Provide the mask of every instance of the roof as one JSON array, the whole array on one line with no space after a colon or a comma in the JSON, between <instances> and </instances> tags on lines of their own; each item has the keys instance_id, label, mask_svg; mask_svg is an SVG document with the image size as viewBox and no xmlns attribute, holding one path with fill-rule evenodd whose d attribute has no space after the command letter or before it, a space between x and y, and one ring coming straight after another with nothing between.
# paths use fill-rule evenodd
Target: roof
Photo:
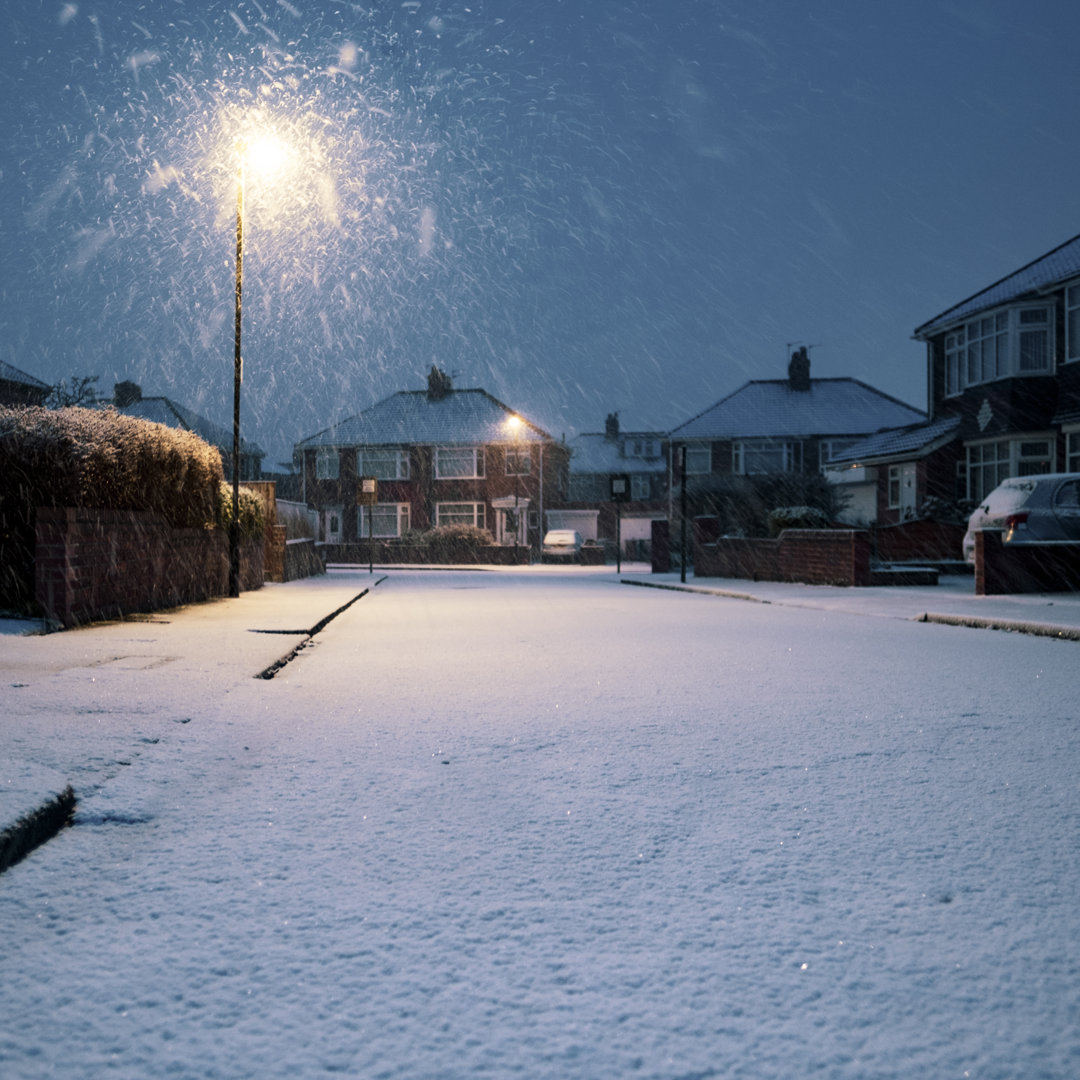
<instances>
[{"instance_id":1,"label":"roof","mask_svg":"<svg viewBox=\"0 0 1080 1080\"><path fill-rule=\"evenodd\" d=\"M647 473L665 473L667 469L666 458L662 456L653 458L625 456L620 449L626 440L643 439L659 441L665 437L660 433L650 432L621 432L615 441L600 433L584 433L571 441L572 456L570 462L570 473L577 474Z\"/></svg>"},{"instance_id":2,"label":"roof","mask_svg":"<svg viewBox=\"0 0 1080 1080\"><path fill-rule=\"evenodd\" d=\"M913 335L916 339L923 339L964 318L1029 295L1034 296L1049 288L1080 275L1080 236L1076 236L1035 260L951 307L916 329Z\"/></svg>"},{"instance_id":3,"label":"roof","mask_svg":"<svg viewBox=\"0 0 1080 1080\"><path fill-rule=\"evenodd\" d=\"M36 378L5 362L0 361L0 380L22 384L36 389L47 390L51 389L48 384Z\"/></svg>"},{"instance_id":4,"label":"roof","mask_svg":"<svg viewBox=\"0 0 1080 1080\"><path fill-rule=\"evenodd\" d=\"M958 433L960 425L960 416L948 416L926 423L877 432L861 440L830 458L829 464L848 464L902 456L921 456L940 444L948 441Z\"/></svg>"},{"instance_id":5,"label":"roof","mask_svg":"<svg viewBox=\"0 0 1080 1080\"><path fill-rule=\"evenodd\" d=\"M432 396L426 391L400 391L358 414L297 443L299 449L350 446L470 445L492 443L553 441L549 434L526 419L515 434L506 426L510 417L520 415L482 389L447 390L443 396Z\"/></svg>"},{"instance_id":6,"label":"roof","mask_svg":"<svg viewBox=\"0 0 1080 1080\"><path fill-rule=\"evenodd\" d=\"M787 379L752 381L670 433L672 439L696 439L763 438L860 435L925 421L926 414L852 377L811 379L809 390L794 390Z\"/></svg>"},{"instance_id":7,"label":"roof","mask_svg":"<svg viewBox=\"0 0 1080 1080\"><path fill-rule=\"evenodd\" d=\"M162 424L169 427L192 431L210 444L231 454L233 437L232 431L210 421L204 417L166 397L144 397L130 405L119 407L101 403L123 415ZM256 444L241 438L241 453L261 457L265 456L264 451Z\"/></svg>"}]
</instances>

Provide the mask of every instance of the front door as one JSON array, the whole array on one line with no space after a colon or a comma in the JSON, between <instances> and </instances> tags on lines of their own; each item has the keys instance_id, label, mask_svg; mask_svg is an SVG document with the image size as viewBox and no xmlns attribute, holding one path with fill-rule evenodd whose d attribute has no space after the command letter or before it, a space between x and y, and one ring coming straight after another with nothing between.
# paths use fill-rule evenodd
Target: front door
<instances>
[{"instance_id":1,"label":"front door","mask_svg":"<svg viewBox=\"0 0 1080 1080\"><path fill-rule=\"evenodd\" d=\"M900 521L914 520L916 516L917 504L916 463L905 463L901 465L900 490Z\"/></svg>"},{"instance_id":2,"label":"front door","mask_svg":"<svg viewBox=\"0 0 1080 1080\"><path fill-rule=\"evenodd\" d=\"M323 538L326 543L336 544L341 542L342 536L342 507L328 507L322 511Z\"/></svg>"}]
</instances>

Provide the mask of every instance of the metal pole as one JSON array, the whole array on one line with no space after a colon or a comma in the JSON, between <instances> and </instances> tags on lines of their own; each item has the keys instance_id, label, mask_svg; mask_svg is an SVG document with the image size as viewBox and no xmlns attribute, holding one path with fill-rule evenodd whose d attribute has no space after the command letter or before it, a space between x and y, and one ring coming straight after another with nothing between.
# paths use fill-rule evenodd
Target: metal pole
<instances>
[{"instance_id":1,"label":"metal pole","mask_svg":"<svg viewBox=\"0 0 1080 1080\"><path fill-rule=\"evenodd\" d=\"M621 502L615 501L616 525L616 548L617 570L617 575L621 575Z\"/></svg>"},{"instance_id":2,"label":"metal pole","mask_svg":"<svg viewBox=\"0 0 1080 1080\"><path fill-rule=\"evenodd\" d=\"M368 531L369 547L369 574L373 574L373 506L370 505L365 508L367 514L369 527Z\"/></svg>"},{"instance_id":3,"label":"metal pole","mask_svg":"<svg viewBox=\"0 0 1080 1080\"><path fill-rule=\"evenodd\" d=\"M682 584L686 582L687 546L686 538L687 530L687 503L686 480L686 448L683 444L679 447L680 469L680 482L681 492L680 496L681 530L680 580Z\"/></svg>"},{"instance_id":4,"label":"metal pole","mask_svg":"<svg viewBox=\"0 0 1080 1080\"><path fill-rule=\"evenodd\" d=\"M238 170L237 190L236 247L235 270L234 374L232 481L232 516L229 532L229 597L240 596L239 507L240 457L240 400L242 376L242 356L241 349L242 327L243 231L244 191L244 165L242 157Z\"/></svg>"}]
</instances>

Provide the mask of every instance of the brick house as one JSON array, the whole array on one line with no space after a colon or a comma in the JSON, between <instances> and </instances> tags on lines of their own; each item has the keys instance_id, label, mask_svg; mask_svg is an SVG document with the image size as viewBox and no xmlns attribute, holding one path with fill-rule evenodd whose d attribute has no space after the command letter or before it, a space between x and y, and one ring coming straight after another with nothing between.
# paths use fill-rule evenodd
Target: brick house
<instances>
[{"instance_id":1,"label":"brick house","mask_svg":"<svg viewBox=\"0 0 1080 1080\"><path fill-rule=\"evenodd\" d=\"M569 485L566 504L548 513L548 528L575 528L586 539L614 541L616 536L616 505L619 511L618 530L624 550L644 555L648 549L654 520L667 520L669 513L668 443L666 434L653 431L621 431L617 412L607 415L604 433L587 433L579 435L570 442ZM612 496L612 479L626 478L628 498L616 504Z\"/></svg>"},{"instance_id":2,"label":"brick house","mask_svg":"<svg viewBox=\"0 0 1080 1080\"><path fill-rule=\"evenodd\" d=\"M939 498L966 510L1008 477L1060 471L1080 471L1080 235L942 312L916 329L913 336L926 344L929 420L900 431L876 435L845 449L835 457L840 481L866 488L865 505L876 505L876 523L887 524L922 517L928 499Z\"/></svg>"},{"instance_id":3,"label":"brick house","mask_svg":"<svg viewBox=\"0 0 1080 1080\"><path fill-rule=\"evenodd\" d=\"M539 545L544 508L565 500L569 452L565 445L481 389L454 389L450 378L433 366L426 391L400 391L368 409L296 444L294 456L301 464L303 501L320 514L320 540L347 545L367 538L398 539L410 531L455 524L473 525L489 531L497 544ZM377 504L373 507L357 505L361 477L377 479Z\"/></svg>"},{"instance_id":4,"label":"brick house","mask_svg":"<svg viewBox=\"0 0 1080 1080\"><path fill-rule=\"evenodd\" d=\"M0 406L43 406L50 392L50 387L40 380L5 362L0 361Z\"/></svg>"},{"instance_id":5,"label":"brick house","mask_svg":"<svg viewBox=\"0 0 1080 1080\"><path fill-rule=\"evenodd\" d=\"M826 462L871 433L923 422L926 414L854 378L811 378L809 357L805 346L792 354L787 379L752 381L669 433L673 462L678 463L684 448L689 512L696 513L710 494L734 478L824 473ZM681 465L673 465L677 484Z\"/></svg>"}]
</instances>

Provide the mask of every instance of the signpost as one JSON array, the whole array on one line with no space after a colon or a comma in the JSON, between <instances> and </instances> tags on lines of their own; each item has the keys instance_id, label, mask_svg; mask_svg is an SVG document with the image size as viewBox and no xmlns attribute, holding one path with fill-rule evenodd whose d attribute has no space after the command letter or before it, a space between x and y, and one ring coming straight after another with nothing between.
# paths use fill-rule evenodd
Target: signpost
<instances>
[{"instance_id":1,"label":"signpost","mask_svg":"<svg viewBox=\"0 0 1080 1080\"><path fill-rule=\"evenodd\" d=\"M629 474L615 474L610 477L610 492L611 498L615 505L616 523L616 546L617 574L621 574L621 503L629 501L631 496L631 482Z\"/></svg>"},{"instance_id":2,"label":"signpost","mask_svg":"<svg viewBox=\"0 0 1080 1080\"><path fill-rule=\"evenodd\" d=\"M372 508L377 504L378 492L378 480L374 477L363 476L359 478L356 498L357 506L367 508L369 551L369 573L373 573L373 517Z\"/></svg>"}]
</instances>

